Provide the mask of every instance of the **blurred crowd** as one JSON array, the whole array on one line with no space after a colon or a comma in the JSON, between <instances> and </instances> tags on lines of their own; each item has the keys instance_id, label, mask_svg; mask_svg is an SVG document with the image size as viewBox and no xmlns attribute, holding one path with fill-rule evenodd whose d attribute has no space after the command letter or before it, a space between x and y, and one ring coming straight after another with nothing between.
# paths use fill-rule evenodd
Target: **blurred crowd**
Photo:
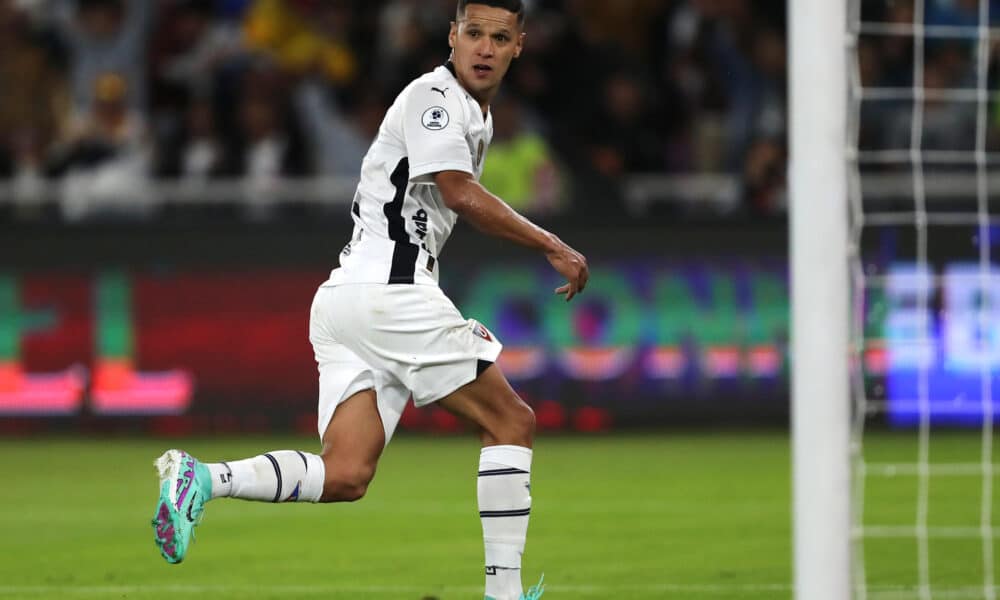
<instances>
[{"instance_id":1,"label":"blurred crowd","mask_svg":"<svg viewBox=\"0 0 1000 600\"><path fill-rule=\"evenodd\" d=\"M309 176L356 177L363 156L390 102L408 81L448 59L447 35L456 0L0 0L0 176L17 197L27 198L42 187L60 189L63 218L89 217L95 209L141 215L152 209L142 201L153 179L198 185L215 180L237 180L252 190L265 191L287 178ZM515 63L493 108L496 131L483 182L520 210L536 215L583 211L609 217L623 212L622 183L629 174L731 173L743 181L737 213L768 215L783 211L786 110L785 0L527 0L527 49ZM899 68L888 59L866 63L870 77L892 77Z\"/></svg>"},{"instance_id":2,"label":"blurred crowd","mask_svg":"<svg viewBox=\"0 0 1000 600\"><path fill-rule=\"evenodd\" d=\"M893 35L875 31L862 32L858 41L856 69L865 97L860 106L859 148L875 154L917 148L929 154L936 151L972 153L979 147L992 153L1000 149L1000 104L992 97L1000 82L1000 41L994 30L984 46L979 44L979 24L995 27L1000 23L1000 0L927 0L923 21L928 28L922 43L922 53L917 54L912 33L905 28L914 23L916 9L913 0L890 0L877 3L864 3L861 18L864 23L881 23L903 28ZM890 161L877 162L865 168L887 169L897 167ZM974 159L957 156L953 163L971 168ZM927 169L941 168L941 161L928 160ZM922 89L923 100L914 101L914 87ZM980 99L980 89L987 96Z\"/></svg>"}]
</instances>

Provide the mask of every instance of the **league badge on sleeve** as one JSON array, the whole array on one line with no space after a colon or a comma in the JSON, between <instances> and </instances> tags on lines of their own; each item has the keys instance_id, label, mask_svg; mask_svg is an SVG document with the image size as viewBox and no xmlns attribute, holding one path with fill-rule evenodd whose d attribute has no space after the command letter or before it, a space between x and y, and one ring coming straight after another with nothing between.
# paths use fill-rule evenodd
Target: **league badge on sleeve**
<instances>
[{"instance_id":1,"label":"league badge on sleeve","mask_svg":"<svg viewBox=\"0 0 1000 600\"><path fill-rule=\"evenodd\" d=\"M435 131L443 129L447 126L450 120L448 112L442 107L435 106L426 110L422 116L422 123L425 128L429 130Z\"/></svg>"}]
</instances>

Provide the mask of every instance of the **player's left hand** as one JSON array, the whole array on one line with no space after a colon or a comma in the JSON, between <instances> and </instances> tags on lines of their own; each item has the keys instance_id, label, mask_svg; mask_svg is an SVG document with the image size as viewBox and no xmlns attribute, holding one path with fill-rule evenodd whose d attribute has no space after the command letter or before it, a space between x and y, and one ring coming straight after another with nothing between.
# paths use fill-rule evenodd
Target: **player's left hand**
<instances>
[{"instance_id":1,"label":"player's left hand","mask_svg":"<svg viewBox=\"0 0 1000 600\"><path fill-rule=\"evenodd\" d=\"M589 270L586 258L581 254L562 242L561 247L556 251L548 254L547 257L551 265L569 281L555 290L556 294L565 295L565 301L569 301L577 294L583 291L589 278Z\"/></svg>"}]
</instances>

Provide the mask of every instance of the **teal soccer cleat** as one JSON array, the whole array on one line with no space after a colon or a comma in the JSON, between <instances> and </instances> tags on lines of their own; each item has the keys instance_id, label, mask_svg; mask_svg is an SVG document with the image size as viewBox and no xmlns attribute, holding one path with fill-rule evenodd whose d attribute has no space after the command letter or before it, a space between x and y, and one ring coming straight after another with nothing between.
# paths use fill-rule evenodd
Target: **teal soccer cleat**
<instances>
[{"instance_id":1,"label":"teal soccer cleat","mask_svg":"<svg viewBox=\"0 0 1000 600\"><path fill-rule=\"evenodd\" d=\"M521 600L537 600L541 598L543 594L544 590L544 573L536 585L531 587L528 591L522 594Z\"/></svg>"},{"instance_id":2,"label":"teal soccer cleat","mask_svg":"<svg viewBox=\"0 0 1000 600\"><path fill-rule=\"evenodd\" d=\"M519 600L538 600L542 597L544 590L544 576L543 574L539 582L539 583L532 587L526 592L522 594ZM489 596L485 596L484 600L496 600Z\"/></svg>"},{"instance_id":3,"label":"teal soccer cleat","mask_svg":"<svg viewBox=\"0 0 1000 600\"><path fill-rule=\"evenodd\" d=\"M170 563L175 564L183 561L193 536L194 527L200 523L205 504L211 497L211 476L208 468L196 459L183 451L172 449L160 456L154 463L160 477L160 492L155 515L152 521L155 542L166 560Z\"/></svg>"}]
</instances>

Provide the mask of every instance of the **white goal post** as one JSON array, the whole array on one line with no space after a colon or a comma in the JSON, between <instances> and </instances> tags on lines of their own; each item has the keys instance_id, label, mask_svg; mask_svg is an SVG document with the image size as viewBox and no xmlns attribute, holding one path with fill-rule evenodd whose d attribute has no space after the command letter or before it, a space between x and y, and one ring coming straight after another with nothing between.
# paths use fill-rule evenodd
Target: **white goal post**
<instances>
[{"instance_id":1,"label":"white goal post","mask_svg":"<svg viewBox=\"0 0 1000 600\"><path fill-rule=\"evenodd\" d=\"M847 0L789 0L790 145L789 200L792 326L791 330L794 557L795 597L800 600L846 600L851 597L851 504L849 359L850 295L848 264L848 201L846 156L847 116Z\"/></svg>"}]
</instances>

